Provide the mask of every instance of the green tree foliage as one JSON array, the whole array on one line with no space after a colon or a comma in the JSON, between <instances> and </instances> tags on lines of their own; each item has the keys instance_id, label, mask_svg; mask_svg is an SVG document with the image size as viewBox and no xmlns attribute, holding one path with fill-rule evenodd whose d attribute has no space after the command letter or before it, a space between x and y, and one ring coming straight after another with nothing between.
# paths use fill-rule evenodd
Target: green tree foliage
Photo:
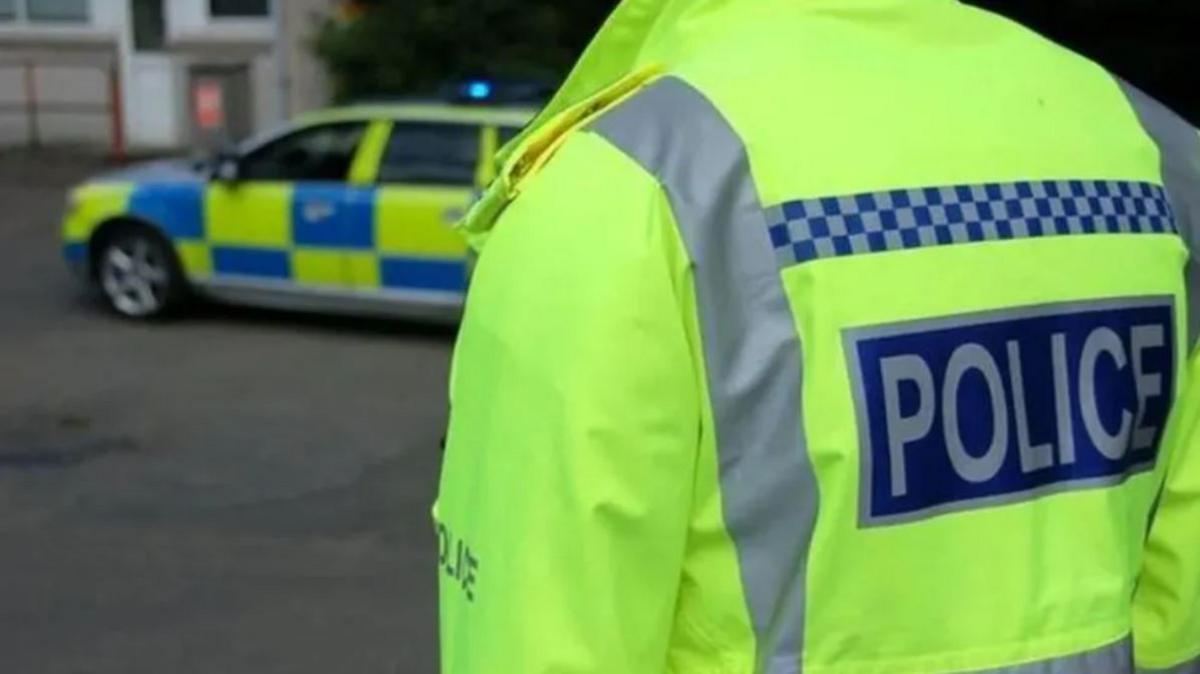
<instances>
[{"instance_id":1,"label":"green tree foliage","mask_svg":"<svg viewBox=\"0 0 1200 674\"><path fill-rule=\"evenodd\" d=\"M429 94L447 83L480 76L538 80L554 83L562 77L615 4L615 0L436 0L378 0L364 4L354 18L331 19L322 26L315 41L316 50L334 76L337 100L343 101L377 96Z\"/></svg>"}]
</instances>

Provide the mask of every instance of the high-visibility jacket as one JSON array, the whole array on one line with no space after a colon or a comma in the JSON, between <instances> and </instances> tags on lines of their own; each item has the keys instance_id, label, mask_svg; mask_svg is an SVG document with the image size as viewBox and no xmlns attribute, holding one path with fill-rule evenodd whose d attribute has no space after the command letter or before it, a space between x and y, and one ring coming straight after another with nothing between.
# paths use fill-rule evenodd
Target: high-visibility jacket
<instances>
[{"instance_id":1,"label":"high-visibility jacket","mask_svg":"<svg viewBox=\"0 0 1200 674\"><path fill-rule=\"evenodd\" d=\"M481 252L453 365L450 426L438 506L442 667L449 674L890 674L986 671L1018 674L1200 672L1200 359L1189 359L1199 331L1191 261L1200 225L1200 133L1098 66L1008 21L950 0L627 0L617 9L554 101L502 157L502 170L464 225Z\"/></svg>"}]
</instances>

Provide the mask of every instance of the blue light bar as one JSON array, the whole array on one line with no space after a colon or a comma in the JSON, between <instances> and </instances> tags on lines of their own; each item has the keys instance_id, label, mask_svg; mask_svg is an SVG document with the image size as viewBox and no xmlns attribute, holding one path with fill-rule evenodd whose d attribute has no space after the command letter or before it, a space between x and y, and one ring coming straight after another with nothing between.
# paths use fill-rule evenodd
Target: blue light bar
<instances>
[{"instance_id":1,"label":"blue light bar","mask_svg":"<svg viewBox=\"0 0 1200 674\"><path fill-rule=\"evenodd\" d=\"M466 97L475 100L485 100L491 97L493 90L492 83L478 80L469 82L466 87Z\"/></svg>"}]
</instances>

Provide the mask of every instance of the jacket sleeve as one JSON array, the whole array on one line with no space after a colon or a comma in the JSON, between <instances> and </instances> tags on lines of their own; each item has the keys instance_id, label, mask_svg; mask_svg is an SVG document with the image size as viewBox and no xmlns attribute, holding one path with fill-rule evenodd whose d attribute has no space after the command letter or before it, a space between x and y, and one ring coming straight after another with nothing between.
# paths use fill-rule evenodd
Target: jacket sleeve
<instances>
[{"instance_id":1,"label":"jacket sleeve","mask_svg":"<svg viewBox=\"0 0 1200 674\"><path fill-rule=\"evenodd\" d=\"M1134 640L1138 671L1189 674L1200 673L1200 350L1189 362L1185 389L1174 412L1173 426L1165 440L1166 477L1144 551L1142 570L1134 600Z\"/></svg>"},{"instance_id":2,"label":"jacket sleeve","mask_svg":"<svg viewBox=\"0 0 1200 674\"><path fill-rule=\"evenodd\" d=\"M451 375L451 418L436 514L440 552L440 619L442 664L445 674L517 672L524 674L662 674L672 625L689 517L700 423L698 383L687 330L683 294L688 266L665 199L655 179L596 135L580 132L570 139L501 216L479 259Z\"/></svg>"}]
</instances>

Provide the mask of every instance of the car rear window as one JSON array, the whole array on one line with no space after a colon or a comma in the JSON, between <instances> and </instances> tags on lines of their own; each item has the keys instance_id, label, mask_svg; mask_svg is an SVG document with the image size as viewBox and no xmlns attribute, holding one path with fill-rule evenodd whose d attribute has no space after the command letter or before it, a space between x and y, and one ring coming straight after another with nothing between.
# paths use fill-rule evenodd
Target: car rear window
<instances>
[{"instance_id":1,"label":"car rear window","mask_svg":"<svg viewBox=\"0 0 1200 674\"><path fill-rule=\"evenodd\" d=\"M480 128L475 125L447 123L420 123L396 122L393 127L380 167L379 181L384 183L474 185L480 150Z\"/></svg>"}]
</instances>

